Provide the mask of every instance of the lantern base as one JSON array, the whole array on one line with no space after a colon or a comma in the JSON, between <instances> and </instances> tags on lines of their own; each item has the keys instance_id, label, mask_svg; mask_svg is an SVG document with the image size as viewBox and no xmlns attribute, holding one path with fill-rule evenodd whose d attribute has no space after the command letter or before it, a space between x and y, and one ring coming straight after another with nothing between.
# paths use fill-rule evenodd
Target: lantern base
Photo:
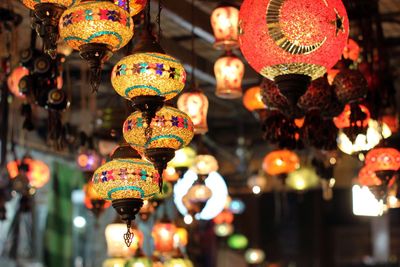
<instances>
[{"instance_id":1,"label":"lantern base","mask_svg":"<svg viewBox=\"0 0 400 267\"><path fill-rule=\"evenodd\" d=\"M154 164L154 166L158 171L160 176L159 183L159 187L161 193L162 191L162 187L163 183L162 176L164 169L166 169L167 165L168 162L174 158L175 154L175 150L171 148L152 148L150 149L146 149L145 152L145 157Z\"/></svg>"},{"instance_id":2,"label":"lantern base","mask_svg":"<svg viewBox=\"0 0 400 267\"><path fill-rule=\"evenodd\" d=\"M141 199L133 198L129 198L127 199L123 199L113 200L112 203L113 208L115 209L120 216L122 220L126 221L130 224L131 221L135 220L136 215L138 214L140 210L143 205L143 200Z\"/></svg>"},{"instance_id":3,"label":"lantern base","mask_svg":"<svg viewBox=\"0 0 400 267\"><path fill-rule=\"evenodd\" d=\"M397 172L398 171L392 170L381 170L379 171L375 171L376 176L384 183L382 184L388 185L392 179L393 179Z\"/></svg>"},{"instance_id":4,"label":"lantern base","mask_svg":"<svg viewBox=\"0 0 400 267\"><path fill-rule=\"evenodd\" d=\"M165 97L157 96L137 96L132 99L133 107L137 110L141 112L142 112L142 116L145 120L147 124L147 127L150 128L149 126L150 126L152 120L155 116L157 111L161 109L163 107L164 103Z\"/></svg>"},{"instance_id":5,"label":"lantern base","mask_svg":"<svg viewBox=\"0 0 400 267\"><path fill-rule=\"evenodd\" d=\"M88 61L90 69L90 82L93 92L97 92L101 81L101 72L104 62L108 61L112 57L113 53L110 46L105 44L95 43L89 43L80 46L79 49L81 58Z\"/></svg>"},{"instance_id":6,"label":"lantern base","mask_svg":"<svg viewBox=\"0 0 400 267\"><path fill-rule=\"evenodd\" d=\"M43 40L44 51L51 56L51 58L55 59L57 55L57 42L59 38L59 32L58 28L60 19L62 15L66 8L60 5L52 3L43 3L35 5L34 14L39 21L39 23L35 25L37 33Z\"/></svg>"},{"instance_id":7,"label":"lantern base","mask_svg":"<svg viewBox=\"0 0 400 267\"><path fill-rule=\"evenodd\" d=\"M311 77L306 75L298 74L287 74L283 75L275 76L274 80L282 95L286 97L288 101L293 107L296 106L299 99L306 91L308 87L311 82Z\"/></svg>"}]
</instances>

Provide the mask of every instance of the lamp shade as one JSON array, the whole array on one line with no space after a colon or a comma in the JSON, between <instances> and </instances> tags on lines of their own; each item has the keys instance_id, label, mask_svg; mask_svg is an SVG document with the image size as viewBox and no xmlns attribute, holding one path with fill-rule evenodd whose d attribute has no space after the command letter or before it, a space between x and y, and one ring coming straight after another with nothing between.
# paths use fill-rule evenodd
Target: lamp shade
<instances>
[{"instance_id":1,"label":"lamp shade","mask_svg":"<svg viewBox=\"0 0 400 267\"><path fill-rule=\"evenodd\" d=\"M180 167L188 168L193 165L194 162L196 157L196 151L192 148L188 146L183 148L176 151L175 152L175 156L169 163L169 165L175 168L182 168Z\"/></svg>"},{"instance_id":2,"label":"lamp shade","mask_svg":"<svg viewBox=\"0 0 400 267\"><path fill-rule=\"evenodd\" d=\"M196 174L201 175L207 175L213 172L214 172L218 171L219 167L218 162L215 157L209 154L203 154L201 155L197 155L195 159L193 164L192 169Z\"/></svg>"},{"instance_id":3,"label":"lamp shade","mask_svg":"<svg viewBox=\"0 0 400 267\"><path fill-rule=\"evenodd\" d=\"M44 186L49 181L50 177L50 170L47 164L39 160L35 160L29 157L25 157L20 161L12 161L7 164L7 168L10 178L13 179L17 177L20 171L24 171L29 181L30 186L36 188L40 188Z\"/></svg>"},{"instance_id":4,"label":"lamp shade","mask_svg":"<svg viewBox=\"0 0 400 267\"><path fill-rule=\"evenodd\" d=\"M174 58L168 55L159 53L136 53L123 58L114 66L111 77L111 82L116 92L123 97L131 100L139 96L156 96L165 97L166 101L178 95L184 87L186 79L186 73L181 63Z\"/></svg>"},{"instance_id":5,"label":"lamp shade","mask_svg":"<svg viewBox=\"0 0 400 267\"><path fill-rule=\"evenodd\" d=\"M20 92L19 87L19 83L23 77L29 75L29 70L26 68L22 66L17 66L19 67L14 68L7 80L7 84L10 91L14 96L21 99L25 99L25 95Z\"/></svg>"},{"instance_id":6,"label":"lamp shade","mask_svg":"<svg viewBox=\"0 0 400 267\"><path fill-rule=\"evenodd\" d=\"M241 6L239 17L239 39L240 47L244 56L252 67L258 72L273 81L277 76L288 74L296 74L305 75L315 79L323 75L327 69L331 69L341 57L343 49L346 44L349 31L349 23L344 5L341 0L328 0L324 1L304 0L300 1L294 0L245 0Z\"/></svg>"},{"instance_id":7,"label":"lamp shade","mask_svg":"<svg viewBox=\"0 0 400 267\"><path fill-rule=\"evenodd\" d=\"M303 167L290 173L285 181L287 185L291 188L295 190L299 190L300 191L309 189L315 187L319 185L319 178L314 169L306 167Z\"/></svg>"},{"instance_id":8,"label":"lamp shade","mask_svg":"<svg viewBox=\"0 0 400 267\"><path fill-rule=\"evenodd\" d=\"M309 112L313 110L323 110L329 105L332 98L332 94L333 90L330 89L330 85L325 77L321 77L313 81L308 88L304 95L300 97L298 105L303 111Z\"/></svg>"},{"instance_id":9,"label":"lamp shade","mask_svg":"<svg viewBox=\"0 0 400 267\"><path fill-rule=\"evenodd\" d=\"M94 188L101 197L108 200L127 199L133 198L138 199L146 199L155 195L159 190L159 180L160 178L158 173L150 162L141 159L133 158L126 159L114 159L106 163L97 169L94 174L92 180L94 184Z\"/></svg>"},{"instance_id":10,"label":"lamp shade","mask_svg":"<svg viewBox=\"0 0 400 267\"><path fill-rule=\"evenodd\" d=\"M366 155L365 164L371 168L375 171L383 171L390 170L397 171L400 167L400 153L397 149L393 148L374 148Z\"/></svg>"},{"instance_id":11,"label":"lamp shade","mask_svg":"<svg viewBox=\"0 0 400 267\"><path fill-rule=\"evenodd\" d=\"M239 10L232 6L222 6L215 8L211 15L211 25L213 29L215 40L214 47L218 49L223 49L227 50L238 47L238 30L239 14Z\"/></svg>"},{"instance_id":12,"label":"lamp shade","mask_svg":"<svg viewBox=\"0 0 400 267\"><path fill-rule=\"evenodd\" d=\"M271 152L267 154L263 161L263 169L266 173L270 175L274 175L287 174L294 171L300 167L300 160L296 153L289 150L277 150Z\"/></svg>"},{"instance_id":13,"label":"lamp shade","mask_svg":"<svg viewBox=\"0 0 400 267\"><path fill-rule=\"evenodd\" d=\"M368 87L367 82L363 75L360 71L356 70L346 69L342 69L335 77L333 83L338 100L344 104L360 100L366 97L368 91Z\"/></svg>"},{"instance_id":14,"label":"lamp shade","mask_svg":"<svg viewBox=\"0 0 400 267\"><path fill-rule=\"evenodd\" d=\"M373 169L367 165L363 167L359 172L357 180L360 185L365 186L378 186L382 184L382 182L376 175Z\"/></svg>"},{"instance_id":15,"label":"lamp shade","mask_svg":"<svg viewBox=\"0 0 400 267\"><path fill-rule=\"evenodd\" d=\"M131 246L129 247L126 246L123 238L122 237L125 233L127 228L126 224L119 223L108 224L105 230L105 234L107 245L107 250L108 256L118 258L128 258L134 255L137 249L142 245L143 241L143 236L142 232L137 229L131 229L134 235Z\"/></svg>"},{"instance_id":16,"label":"lamp shade","mask_svg":"<svg viewBox=\"0 0 400 267\"><path fill-rule=\"evenodd\" d=\"M176 226L172 223L168 221L162 222L164 221L160 221L153 226L152 235L154 242L154 244L155 250L161 253L165 253L172 252L174 249L174 234L175 236L177 230Z\"/></svg>"},{"instance_id":17,"label":"lamp shade","mask_svg":"<svg viewBox=\"0 0 400 267\"><path fill-rule=\"evenodd\" d=\"M216 87L216 95L221 98L229 99L233 99L238 98L242 96L242 90L241 86L244 73L244 65L240 59L233 55L228 53L224 56L219 58L215 63L214 68L214 72L217 84Z\"/></svg>"},{"instance_id":18,"label":"lamp shade","mask_svg":"<svg viewBox=\"0 0 400 267\"><path fill-rule=\"evenodd\" d=\"M76 0L22 0L21 2L27 7L30 9L34 9L36 5L41 4L56 4L61 6L67 8L71 6L77 2Z\"/></svg>"},{"instance_id":19,"label":"lamp shade","mask_svg":"<svg viewBox=\"0 0 400 267\"><path fill-rule=\"evenodd\" d=\"M119 6L121 7L128 12L129 12L130 16L134 16L144 9L147 3L147 0L114 0L114 3ZM129 11L128 8L128 6L129 7Z\"/></svg>"},{"instance_id":20,"label":"lamp shade","mask_svg":"<svg viewBox=\"0 0 400 267\"><path fill-rule=\"evenodd\" d=\"M251 88L246 91L243 97L243 104L247 110L252 111L263 109L266 109L266 105L263 103L261 93L261 88L258 86L256 86Z\"/></svg>"},{"instance_id":21,"label":"lamp shade","mask_svg":"<svg viewBox=\"0 0 400 267\"><path fill-rule=\"evenodd\" d=\"M194 125L194 134L204 134L208 131L207 118L209 103L208 99L204 93L200 91L192 91L190 92L186 92L179 96L177 103L178 109L188 114L192 121Z\"/></svg>"},{"instance_id":22,"label":"lamp shade","mask_svg":"<svg viewBox=\"0 0 400 267\"><path fill-rule=\"evenodd\" d=\"M351 107L348 103L341 114L333 119L334 122L337 128L340 129L349 128L351 125L351 116L352 110L351 112ZM363 114L364 113L365 114L365 118L363 120L359 121L356 122L359 127L365 127L367 126L370 119L370 113L367 107L363 105L359 105L360 108Z\"/></svg>"},{"instance_id":23,"label":"lamp shade","mask_svg":"<svg viewBox=\"0 0 400 267\"><path fill-rule=\"evenodd\" d=\"M80 47L85 44L92 43L104 44L108 46L111 51L115 51L126 45L133 35L133 22L128 13L120 7L109 1L101 0L103 1L90 0L86 1L79 1L65 11L61 18L59 26L61 38L71 47L76 50L80 50Z\"/></svg>"},{"instance_id":24,"label":"lamp shade","mask_svg":"<svg viewBox=\"0 0 400 267\"><path fill-rule=\"evenodd\" d=\"M132 146L140 151L144 149L153 148L171 148L177 150L187 145L193 137L194 133L193 124L188 115L175 108L166 106L158 111L152 121L150 126L151 130L151 136L146 139L145 131L146 127L144 118L142 117L142 113L137 111L131 114L124 123L123 128L123 135L126 141Z\"/></svg>"}]
</instances>

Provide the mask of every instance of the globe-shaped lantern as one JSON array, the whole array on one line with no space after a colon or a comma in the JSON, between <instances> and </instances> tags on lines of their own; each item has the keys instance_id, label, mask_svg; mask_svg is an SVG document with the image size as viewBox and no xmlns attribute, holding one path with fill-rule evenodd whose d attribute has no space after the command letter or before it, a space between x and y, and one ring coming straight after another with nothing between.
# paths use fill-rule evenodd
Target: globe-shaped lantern
<instances>
[{"instance_id":1,"label":"globe-shaped lantern","mask_svg":"<svg viewBox=\"0 0 400 267\"><path fill-rule=\"evenodd\" d=\"M203 134L207 133L208 129L207 120L207 115L209 106L209 102L207 97L202 91L198 90L186 92L179 96L177 103L178 109L188 114L192 121L194 125L194 134Z\"/></svg>"},{"instance_id":2,"label":"globe-shaped lantern","mask_svg":"<svg viewBox=\"0 0 400 267\"><path fill-rule=\"evenodd\" d=\"M79 168L80 169L85 172L92 172L96 170L100 165L101 163L101 159L99 155L95 150L87 149L82 149L79 153L77 157L76 162Z\"/></svg>"},{"instance_id":3,"label":"globe-shaped lantern","mask_svg":"<svg viewBox=\"0 0 400 267\"><path fill-rule=\"evenodd\" d=\"M104 63L112 56L113 52L118 50L127 44L133 35L133 21L129 14L122 8L114 4L112 0L82 0L65 11L61 17L59 26L61 38L72 48L79 51L82 58L88 61L91 71L91 76L90 81L93 90L97 91L101 80L101 69Z\"/></svg>"},{"instance_id":4,"label":"globe-shaped lantern","mask_svg":"<svg viewBox=\"0 0 400 267\"><path fill-rule=\"evenodd\" d=\"M114 0L114 3L119 6L126 10L130 15L132 17L136 15L144 9L147 3L147 0Z\"/></svg>"},{"instance_id":5,"label":"globe-shaped lantern","mask_svg":"<svg viewBox=\"0 0 400 267\"><path fill-rule=\"evenodd\" d=\"M140 151L144 151L145 156L152 162L154 163L161 176L168 163L175 155L175 151L189 144L194 134L193 124L188 115L173 107L165 106L158 111L152 120L150 125L147 126L141 112L134 112L125 120L123 127L123 134L126 141L132 146Z\"/></svg>"},{"instance_id":6,"label":"globe-shaped lantern","mask_svg":"<svg viewBox=\"0 0 400 267\"><path fill-rule=\"evenodd\" d=\"M211 173L214 172L218 171L219 167L218 162L215 157L210 154L200 154L202 155L197 155L195 159L191 169L197 174L200 176L206 176Z\"/></svg>"},{"instance_id":7,"label":"globe-shaped lantern","mask_svg":"<svg viewBox=\"0 0 400 267\"><path fill-rule=\"evenodd\" d=\"M29 70L26 68L22 66L19 66L14 69L13 70L7 80L7 84L10 91L14 96L21 99L25 99L26 98L24 94L19 90L19 83L23 77L29 75Z\"/></svg>"},{"instance_id":8,"label":"globe-shaped lantern","mask_svg":"<svg viewBox=\"0 0 400 267\"><path fill-rule=\"evenodd\" d=\"M259 110L265 110L266 106L262 100L261 90L261 86L254 86L256 87L249 88L245 93L243 97L243 104L247 110L251 111L251 112Z\"/></svg>"},{"instance_id":9,"label":"globe-shaped lantern","mask_svg":"<svg viewBox=\"0 0 400 267\"><path fill-rule=\"evenodd\" d=\"M258 194L262 192L266 187L267 185L267 180L265 176L257 174L259 175L253 175L248 178L247 183L248 187L251 189L254 194Z\"/></svg>"},{"instance_id":10,"label":"globe-shaped lantern","mask_svg":"<svg viewBox=\"0 0 400 267\"><path fill-rule=\"evenodd\" d=\"M30 186L36 188L40 188L44 186L49 181L50 177L50 170L47 164L39 160L35 160L28 156L25 156L22 160L12 161L7 164L7 168L10 178L12 179L16 178L19 174L24 173L28 179Z\"/></svg>"},{"instance_id":11,"label":"globe-shaped lantern","mask_svg":"<svg viewBox=\"0 0 400 267\"><path fill-rule=\"evenodd\" d=\"M177 228L170 220L164 218L153 226L152 235L154 242L155 250L161 253L168 253L173 251L175 247L174 246L174 235L176 234Z\"/></svg>"},{"instance_id":12,"label":"globe-shaped lantern","mask_svg":"<svg viewBox=\"0 0 400 267\"><path fill-rule=\"evenodd\" d=\"M128 246L131 244L133 235L130 230L130 226L136 215L139 211L143 204L143 200L150 198L158 192L159 186L160 175L151 163L145 160L141 159L139 154L127 144L118 147L112 155L112 160L99 167L95 172L92 179L94 188L103 199L111 200L113 206L120 215L123 220L127 222L128 229L125 240Z\"/></svg>"},{"instance_id":13,"label":"globe-shaped lantern","mask_svg":"<svg viewBox=\"0 0 400 267\"><path fill-rule=\"evenodd\" d=\"M315 79L323 75L329 69L333 67L340 58L349 33L349 23L344 5L341 0L316 1L312 0L245 0L241 6L239 17L239 42L243 55L254 69L264 76L276 82L280 90L294 106L299 98L304 93L311 79Z\"/></svg>"},{"instance_id":14,"label":"globe-shaped lantern","mask_svg":"<svg viewBox=\"0 0 400 267\"><path fill-rule=\"evenodd\" d=\"M335 77L333 83L337 97L343 104L351 103L352 102L359 101L366 97L368 91L368 87L367 82L361 72L357 70L343 69Z\"/></svg>"},{"instance_id":15,"label":"globe-shaped lantern","mask_svg":"<svg viewBox=\"0 0 400 267\"><path fill-rule=\"evenodd\" d=\"M71 6L75 4L76 0L22 0L22 3L27 7L33 11L33 25L36 30L38 35L43 38L44 51L49 54L53 58L55 58L57 54L57 42L59 38L59 32L58 28L60 19L64 11Z\"/></svg>"},{"instance_id":16,"label":"globe-shaped lantern","mask_svg":"<svg viewBox=\"0 0 400 267\"><path fill-rule=\"evenodd\" d=\"M239 46L238 41L238 29L239 15L239 11L236 7L230 6L222 6L224 5L218 7L212 12L211 17L211 25L213 29L215 40L214 47L218 49L223 49L228 50L236 48Z\"/></svg>"},{"instance_id":17,"label":"globe-shaped lantern","mask_svg":"<svg viewBox=\"0 0 400 267\"><path fill-rule=\"evenodd\" d=\"M173 159L169 162L169 166L171 166L175 168L175 169L179 169L181 168L186 170L193 165L194 162L196 157L196 151L192 148L188 146L181 149L175 151L175 155Z\"/></svg>"},{"instance_id":18,"label":"globe-shaped lantern","mask_svg":"<svg viewBox=\"0 0 400 267\"><path fill-rule=\"evenodd\" d=\"M227 52L224 56L220 57L215 63L214 68L214 72L217 84L215 93L218 97L226 99L233 99L238 98L242 96L242 89L241 87L244 74L244 65L242 61L230 52Z\"/></svg>"},{"instance_id":19,"label":"globe-shaped lantern","mask_svg":"<svg viewBox=\"0 0 400 267\"><path fill-rule=\"evenodd\" d=\"M397 149L393 148L385 148L375 148L369 151L367 155L366 154L365 164L375 171L375 174L386 184L388 184L390 180L394 177L400 168L400 153Z\"/></svg>"},{"instance_id":20,"label":"globe-shaped lantern","mask_svg":"<svg viewBox=\"0 0 400 267\"><path fill-rule=\"evenodd\" d=\"M270 175L286 175L289 173L294 171L300 167L300 160L296 153L289 150L277 150L271 152L267 154L263 161L263 165L262 166L265 172Z\"/></svg>"},{"instance_id":21,"label":"globe-shaped lantern","mask_svg":"<svg viewBox=\"0 0 400 267\"><path fill-rule=\"evenodd\" d=\"M93 182L89 181L84 187L85 198L84 199L84 203L87 209L89 209L95 216L97 219L103 213L105 209L109 208L111 206L111 202L108 201L102 198L94 189Z\"/></svg>"},{"instance_id":22,"label":"globe-shaped lantern","mask_svg":"<svg viewBox=\"0 0 400 267\"><path fill-rule=\"evenodd\" d=\"M330 85L325 77L322 77L317 79L312 82L303 96L299 100L298 106L306 112L309 112L315 110L322 110L326 108L331 100L333 91L330 89Z\"/></svg>"},{"instance_id":23,"label":"globe-shaped lantern","mask_svg":"<svg viewBox=\"0 0 400 267\"><path fill-rule=\"evenodd\" d=\"M206 186L204 182L199 179L200 180L196 181L194 185L189 189L187 193L184 197L188 201L193 205L194 204L195 205L200 204L201 207L199 212L201 212L208 200L212 197L212 193L211 189Z\"/></svg>"}]
</instances>

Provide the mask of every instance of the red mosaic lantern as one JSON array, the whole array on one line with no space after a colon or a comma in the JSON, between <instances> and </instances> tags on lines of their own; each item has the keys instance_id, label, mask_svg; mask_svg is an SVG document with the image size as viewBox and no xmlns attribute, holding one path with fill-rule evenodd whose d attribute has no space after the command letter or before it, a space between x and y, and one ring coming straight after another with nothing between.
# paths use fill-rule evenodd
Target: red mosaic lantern
<instances>
[{"instance_id":1,"label":"red mosaic lantern","mask_svg":"<svg viewBox=\"0 0 400 267\"><path fill-rule=\"evenodd\" d=\"M246 91L243 97L243 104L247 110L251 111L252 112L258 110L266 109L266 105L263 103L261 93L261 88L258 86L256 86L251 88Z\"/></svg>"},{"instance_id":2,"label":"red mosaic lantern","mask_svg":"<svg viewBox=\"0 0 400 267\"><path fill-rule=\"evenodd\" d=\"M373 169L371 168L367 165L368 166L365 166L359 171L358 178L357 180L360 185L365 186L369 186L367 187L374 186L379 186L383 183L382 182L376 175Z\"/></svg>"},{"instance_id":3,"label":"red mosaic lantern","mask_svg":"<svg viewBox=\"0 0 400 267\"><path fill-rule=\"evenodd\" d=\"M322 1L308 0L297 1L293 0L245 0L242 4L239 16L239 42L243 55L254 69L264 76L276 82L280 90L294 106L300 96L303 95L310 81L322 76L327 70L332 68L340 58L347 41L349 30L349 22L344 5L341 0L326 0Z\"/></svg>"},{"instance_id":4,"label":"red mosaic lantern","mask_svg":"<svg viewBox=\"0 0 400 267\"><path fill-rule=\"evenodd\" d=\"M306 92L299 100L298 106L305 111L309 112L313 110L321 110L327 107L331 100L332 96L332 92L326 78L322 76L322 78L317 79L311 83Z\"/></svg>"},{"instance_id":5,"label":"red mosaic lantern","mask_svg":"<svg viewBox=\"0 0 400 267\"><path fill-rule=\"evenodd\" d=\"M230 52L227 52L224 56L219 58L215 63L214 68L215 77L217 82L216 95L221 98L229 99L233 99L238 98L242 96L242 90L241 86L244 73L244 65L241 60Z\"/></svg>"},{"instance_id":6,"label":"red mosaic lantern","mask_svg":"<svg viewBox=\"0 0 400 267\"><path fill-rule=\"evenodd\" d=\"M370 168L375 171L375 173L386 185L391 181L396 174L400 168L400 153L397 149L391 148L375 148L370 150L366 156L365 164Z\"/></svg>"},{"instance_id":7,"label":"red mosaic lantern","mask_svg":"<svg viewBox=\"0 0 400 267\"><path fill-rule=\"evenodd\" d=\"M25 172L27 178L28 178L30 186L36 188L40 188L44 186L48 182L50 178L50 170L47 164L39 160L35 160L29 157L24 157L21 162L20 160L7 163L7 169L9 173L10 178L13 179L17 177L20 172Z\"/></svg>"},{"instance_id":8,"label":"red mosaic lantern","mask_svg":"<svg viewBox=\"0 0 400 267\"><path fill-rule=\"evenodd\" d=\"M93 212L93 213L97 219L103 212L105 210L111 206L111 202L103 199L98 193L94 190L92 181L89 181L84 187L84 191L85 195L84 202L86 208Z\"/></svg>"},{"instance_id":9,"label":"red mosaic lantern","mask_svg":"<svg viewBox=\"0 0 400 267\"><path fill-rule=\"evenodd\" d=\"M359 101L365 98L368 91L368 85L362 73L357 70L343 69L338 73L334 79L333 84L334 85L336 94L340 102L344 104Z\"/></svg>"},{"instance_id":10,"label":"red mosaic lantern","mask_svg":"<svg viewBox=\"0 0 400 267\"><path fill-rule=\"evenodd\" d=\"M220 6L215 9L212 13L211 18L211 25L213 29L215 40L214 47L218 49L223 49L227 50L237 48L238 46L238 31L239 11L236 7L230 6Z\"/></svg>"},{"instance_id":11,"label":"red mosaic lantern","mask_svg":"<svg viewBox=\"0 0 400 267\"><path fill-rule=\"evenodd\" d=\"M154 241L155 250L161 253L169 253L173 251L174 249L174 237L177 230L176 226L171 222L168 220L163 219L163 220L155 224L152 231L152 234Z\"/></svg>"}]
</instances>

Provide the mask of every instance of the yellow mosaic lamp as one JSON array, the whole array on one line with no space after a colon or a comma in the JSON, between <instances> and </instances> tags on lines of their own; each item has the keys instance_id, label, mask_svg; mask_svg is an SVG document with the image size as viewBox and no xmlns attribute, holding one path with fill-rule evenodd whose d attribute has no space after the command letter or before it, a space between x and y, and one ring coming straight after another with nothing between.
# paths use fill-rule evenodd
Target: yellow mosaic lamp
<instances>
[{"instance_id":1,"label":"yellow mosaic lamp","mask_svg":"<svg viewBox=\"0 0 400 267\"><path fill-rule=\"evenodd\" d=\"M160 175L151 163L145 160L141 159L140 155L131 147L127 144L123 144L117 148L111 157L113 159L100 167L95 171L92 180L94 189L102 198L112 201L112 205L121 217L121 219L127 222L128 230L124 236L125 242L129 247L132 242L133 235L130 229L131 223L139 211L143 204L143 200L148 199L155 195L158 191L160 179Z\"/></svg>"},{"instance_id":2,"label":"yellow mosaic lamp","mask_svg":"<svg viewBox=\"0 0 400 267\"><path fill-rule=\"evenodd\" d=\"M131 17L135 16L136 15L144 9L147 3L147 0L114 0L114 3L119 6L123 8L127 11L128 11Z\"/></svg>"},{"instance_id":3,"label":"yellow mosaic lamp","mask_svg":"<svg viewBox=\"0 0 400 267\"><path fill-rule=\"evenodd\" d=\"M64 11L69 7L75 4L76 0L22 0L22 3L27 7L33 11L32 17L33 21L32 26L35 28L38 35L43 38L44 51L49 54L53 58L55 58L57 54L57 41L59 38L59 34L58 27L60 18Z\"/></svg>"},{"instance_id":4,"label":"yellow mosaic lamp","mask_svg":"<svg viewBox=\"0 0 400 267\"><path fill-rule=\"evenodd\" d=\"M79 51L82 58L88 61L91 71L91 76L90 80L93 90L97 91L101 78L101 69L104 63L112 56L113 52L118 50L123 47L129 42L133 35L133 22L128 12L122 8L114 4L113 0L82 0L68 9L62 14L59 25L60 37L72 48Z\"/></svg>"},{"instance_id":5,"label":"yellow mosaic lamp","mask_svg":"<svg viewBox=\"0 0 400 267\"><path fill-rule=\"evenodd\" d=\"M133 147L139 151L142 151L147 159L151 161L162 176L163 170L167 167L167 163L175 156L175 151L189 144L193 137L194 133L194 127L192 122L187 114L175 108L167 106L163 106L157 113L148 126L142 114L143 113L138 111L131 114L124 123L123 128L123 135L126 141Z\"/></svg>"}]
</instances>

